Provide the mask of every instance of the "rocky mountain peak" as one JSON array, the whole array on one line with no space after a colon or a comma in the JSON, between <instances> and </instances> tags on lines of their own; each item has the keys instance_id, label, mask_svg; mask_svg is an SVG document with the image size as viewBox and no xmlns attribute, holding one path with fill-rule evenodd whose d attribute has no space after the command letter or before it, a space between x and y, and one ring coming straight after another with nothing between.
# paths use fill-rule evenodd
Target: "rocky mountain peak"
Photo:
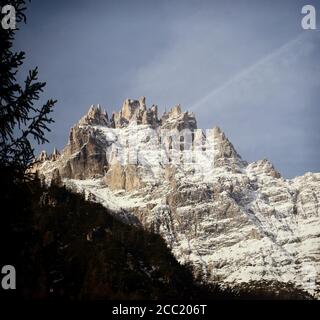
<instances>
[{"instance_id":1,"label":"rocky mountain peak","mask_svg":"<svg viewBox=\"0 0 320 320\"><path fill-rule=\"evenodd\" d=\"M78 126L96 126L94 125L106 126L114 128L123 128L133 123L137 124L148 125L155 129L160 126L163 129L170 129L168 130L176 129L180 131L186 129L194 130L197 128L197 124L195 116L192 112L183 112L180 104L174 106L169 112L165 112L159 121L158 114L158 106L153 104L149 109L146 104L146 98L143 96L138 99L126 99L123 103L119 111L113 113L111 118L109 121L106 111L102 110L99 104L97 106L92 105L86 115L82 117L78 123Z\"/></svg>"},{"instance_id":2,"label":"rocky mountain peak","mask_svg":"<svg viewBox=\"0 0 320 320\"><path fill-rule=\"evenodd\" d=\"M43 162L49 159L49 158L46 151L44 150L42 150L37 158L38 161Z\"/></svg>"},{"instance_id":3,"label":"rocky mountain peak","mask_svg":"<svg viewBox=\"0 0 320 320\"><path fill-rule=\"evenodd\" d=\"M169 112L165 112L159 122L157 106L153 105L148 109L144 96L138 100L126 99L120 111L114 114L109 122L99 106L93 106L77 125L71 129L68 144L60 154L56 150L49 158L45 151L38 156L43 162L35 163L34 170L45 176L47 181L54 180L62 182L74 191L90 193L106 207L114 209L115 215L121 219L128 214L135 216L144 227L161 234L180 263L191 263L195 270L204 273L208 282L241 283L261 279L291 282L313 294L320 289L315 280L320 266L319 208L320 198L320 174L313 173L291 180L282 178L272 164L264 159L248 165L240 156L219 126L205 132L198 129L194 113L182 111L181 105L174 106ZM166 135L166 129L180 130L191 129L191 144L187 135L177 134L179 140L173 141L175 134Z\"/></svg>"},{"instance_id":4,"label":"rocky mountain peak","mask_svg":"<svg viewBox=\"0 0 320 320\"><path fill-rule=\"evenodd\" d=\"M225 135L225 133L218 127L214 127L212 131L211 137L208 137L209 141L212 140L214 145L214 163L215 167L224 167L234 172L236 172L247 165L246 161L243 161L241 157L237 152L233 145Z\"/></svg>"},{"instance_id":5,"label":"rocky mountain peak","mask_svg":"<svg viewBox=\"0 0 320 320\"><path fill-rule=\"evenodd\" d=\"M165 112L161 118L161 125L162 129L166 129L171 130L176 129L179 131L186 129L193 130L197 129L197 124L195 116L192 112L183 112L180 104L174 106L169 112Z\"/></svg>"},{"instance_id":6,"label":"rocky mountain peak","mask_svg":"<svg viewBox=\"0 0 320 320\"><path fill-rule=\"evenodd\" d=\"M279 172L278 172L270 161L266 159L262 159L264 160L259 160L255 162L249 164L247 170L249 170L247 171L256 175L265 175L270 176L274 178L280 178L281 176Z\"/></svg>"},{"instance_id":7,"label":"rocky mountain peak","mask_svg":"<svg viewBox=\"0 0 320 320\"><path fill-rule=\"evenodd\" d=\"M172 117L177 117L181 115L182 113L181 105L179 104L175 106L170 110L169 115Z\"/></svg>"},{"instance_id":8,"label":"rocky mountain peak","mask_svg":"<svg viewBox=\"0 0 320 320\"><path fill-rule=\"evenodd\" d=\"M39 155L36 160L39 162L51 161L55 161L58 160L61 155L59 151L54 147L52 154L48 155L46 151L45 150L41 151Z\"/></svg>"},{"instance_id":9,"label":"rocky mountain peak","mask_svg":"<svg viewBox=\"0 0 320 320\"><path fill-rule=\"evenodd\" d=\"M51 156L51 158L54 162L55 161L60 157L60 152L56 149L58 148L54 147L53 152Z\"/></svg>"},{"instance_id":10,"label":"rocky mountain peak","mask_svg":"<svg viewBox=\"0 0 320 320\"><path fill-rule=\"evenodd\" d=\"M93 105L91 106L89 110L85 116L81 118L78 124L81 126L88 125L98 125L107 126L108 124L108 116L106 111L101 109L101 106L98 104L97 106Z\"/></svg>"},{"instance_id":11,"label":"rocky mountain peak","mask_svg":"<svg viewBox=\"0 0 320 320\"><path fill-rule=\"evenodd\" d=\"M137 100L130 99L126 99L123 104L121 110L118 112L113 113L112 120L112 126L115 128L121 128L125 127L131 123L150 125L150 126L155 127L159 124L158 115L158 111L157 106L153 105L151 108L147 108L146 103L146 97L142 97Z\"/></svg>"}]
</instances>

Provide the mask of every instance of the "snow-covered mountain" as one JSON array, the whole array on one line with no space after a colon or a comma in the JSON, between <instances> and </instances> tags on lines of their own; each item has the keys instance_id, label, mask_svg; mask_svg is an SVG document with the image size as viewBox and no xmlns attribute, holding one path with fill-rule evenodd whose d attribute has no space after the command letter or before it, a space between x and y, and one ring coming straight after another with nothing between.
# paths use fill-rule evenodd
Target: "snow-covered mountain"
<instances>
[{"instance_id":1,"label":"snow-covered mountain","mask_svg":"<svg viewBox=\"0 0 320 320\"><path fill-rule=\"evenodd\" d=\"M182 111L179 105L165 112L159 120L157 106L146 107L145 98L137 100L127 99L119 112L113 114L111 118L98 106L92 106L86 115L71 129L68 144L60 154L56 149L50 157L43 151L33 167L47 181L53 180L79 192L84 192L93 201L97 201L114 210L119 218L129 223L140 223L145 227L161 234L180 263L188 263L209 282L218 281L230 286L252 280L274 280L293 283L320 298L320 173L309 173L290 180L283 178L267 159L248 164L242 159L220 128L203 131L198 129L194 114Z\"/></svg>"}]
</instances>

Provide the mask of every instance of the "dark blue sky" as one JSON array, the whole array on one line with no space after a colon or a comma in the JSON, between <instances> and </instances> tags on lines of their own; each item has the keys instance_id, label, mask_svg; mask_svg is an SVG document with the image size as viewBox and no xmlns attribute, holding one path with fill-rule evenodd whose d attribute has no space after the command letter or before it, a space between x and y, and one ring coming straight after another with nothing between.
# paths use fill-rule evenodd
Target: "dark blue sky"
<instances>
[{"instance_id":1,"label":"dark blue sky","mask_svg":"<svg viewBox=\"0 0 320 320\"><path fill-rule=\"evenodd\" d=\"M20 76L24 78L28 68L39 66L40 79L48 83L42 99L55 98L59 100L53 116L56 122L48 136L51 143L36 149L52 150L54 145L60 149L66 144L69 129L86 112L90 105L100 103L109 113L119 109L125 97L137 98L143 95L147 97L147 104L156 104L163 110L179 103L186 109L194 111L198 120L198 126L206 129L219 125L245 160L252 161L264 158L270 159L284 176L291 177L310 171L320 171L320 131L319 127L320 69L320 23L317 31L306 31L301 28L301 7L306 4L314 4L320 15L320 1L299 0L264 0L158 1L147 0L87 1L53 1L33 0L27 11L28 21L17 34L16 48L26 52L27 58Z\"/></svg>"}]
</instances>

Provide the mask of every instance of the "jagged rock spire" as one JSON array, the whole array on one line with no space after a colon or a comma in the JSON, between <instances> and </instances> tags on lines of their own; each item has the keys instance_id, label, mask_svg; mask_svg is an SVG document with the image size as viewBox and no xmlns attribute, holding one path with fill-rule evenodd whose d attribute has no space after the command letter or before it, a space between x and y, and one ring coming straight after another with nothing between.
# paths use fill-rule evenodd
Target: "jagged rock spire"
<instances>
[{"instance_id":1,"label":"jagged rock spire","mask_svg":"<svg viewBox=\"0 0 320 320\"><path fill-rule=\"evenodd\" d=\"M93 105L92 104L87 114L82 118L80 120L78 124L81 125L98 125L107 126L108 124L108 116L106 111L101 109L101 107L99 103L97 106Z\"/></svg>"},{"instance_id":2,"label":"jagged rock spire","mask_svg":"<svg viewBox=\"0 0 320 320\"><path fill-rule=\"evenodd\" d=\"M265 175L270 176L274 178L280 178L281 176L279 172L278 172L270 161L266 159L264 159L249 164L247 169L249 173L252 173L256 175Z\"/></svg>"},{"instance_id":3,"label":"jagged rock spire","mask_svg":"<svg viewBox=\"0 0 320 320\"><path fill-rule=\"evenodd\" d=\"M237 152L232 144L221 130L219 127L215 127L211 132L211 136L207 137L208 139L212 141L213 145L214 159L214 167L223 167L235 172L245 167L247 163L241 159L241 157Z\"/></svg>"},{"instance_id":4,"label":"jagged rock spire","mask_svg":"<svg viewBox=\"0 0 320 320\"><path fill-rule=\"evenodd\" d=\"M44 150L42 150L39 155L37 159L38 161L43 162L49 159L49 158L46 151Z\"/></svg>"},{"instance_id":5,"label":"jagged rock spire","mask_svg":"<svg viewBox=\"0 0 320 320\"><path fill-rule=\"evenodd\" d=\"M165 112L161 118L161 126L163 129L167 129L171 130L176 129L180 131L184 129L188 129L193 130L197 128L197 124L196 119L194 114L190 112L182 112L181 105L179 104L175 106L168 112Z\"/></svg>"},{"instance_id":6,"label":"jagged rock spire","mask_svg":"<svg viewBox=\"0 0 320 320\"><path fill-rule=\"evenodd\" d=\"M51 156L51 159L52 161L56 161L60 156L60 152L55 148L57 147L54 147L53 152Z\"/></svg>"},{"instance_id":7,"label":"jagged rock spire","mask_svg":"<svg viewBox=\"0 0 320 320\"><path fill-rule=\"evenodd\" d=\"M158 117L158 113L157 106L153 105L151 108L147 108L146 103L146 98L142 96L139 100L127 99L124 102L120 111L113 113L112 120L112 126L116 128L120 128L125 126L133 122L140 124L149 125L153 127L157 127L159 122Z\"/></svg>"}]
</instances>

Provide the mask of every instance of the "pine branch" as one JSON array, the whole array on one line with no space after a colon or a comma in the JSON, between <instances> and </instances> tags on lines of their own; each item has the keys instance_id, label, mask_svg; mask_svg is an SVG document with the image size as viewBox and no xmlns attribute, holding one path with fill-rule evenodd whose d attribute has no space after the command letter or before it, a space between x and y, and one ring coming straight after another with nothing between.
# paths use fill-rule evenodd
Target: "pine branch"
<instances>
[{"instance_id":1,"label":"pine branch","mask_svg":"<svg viewBox=\"0 0 320 320\"><path fill-rule=\"evenodd\" d=\"M30 70L23 86L18 83L16 79L19 69L23 63L25 58L24 52L13 52L13 42L16 30L6 30L0 28L0 90L0 166L10 166L24 174L26 169L34 159L34 150L31 144L31 141L42 144L48 141L44 134L50 131L49 126L54 120L49 116L54 106L57 101L50 99L42 107L38 108L34 105L39 99L47 83L38 81L38 68ZM25 6L26 0L14 0L9 3L14 6L16 10L16 20L18 24L21 22L26 23ZM0 0L0 5L3 5L4 0Z\"/></svg>"}]
</instances>

